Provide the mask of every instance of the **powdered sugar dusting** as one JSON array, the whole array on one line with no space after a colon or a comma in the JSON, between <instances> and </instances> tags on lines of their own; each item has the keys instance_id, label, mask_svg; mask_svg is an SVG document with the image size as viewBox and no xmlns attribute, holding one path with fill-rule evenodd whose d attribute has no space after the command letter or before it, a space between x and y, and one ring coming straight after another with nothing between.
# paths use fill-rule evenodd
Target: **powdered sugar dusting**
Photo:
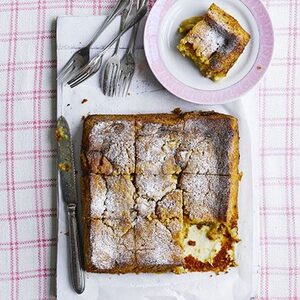
<instances>
[{"instance_id":1,"label":"powdered sugar dusting","mask_svg":"<svg viewBox=\"0 0 300 300\"><path fill-rule=\"evenodd\" d=\"M185 149L189 149L190 152L187 160L183 161L183 173L200 174L216 174L220 173L219 168L219 158L217 150L210 139L203 140L191 139L190 141L186 140ZM197 146L192 147L193 144ZM192 143L189 142L192 140Z\"/></svg>"},{"instance_id":2,"label":"powdered sugar dusting","mask_svg":"<svg viewBox=\"0 0 300 300\"><path fill-rule=\"evenodd\" d=\"M214 52L223 46L225 42L225 38L224 37L216 28L212 27L210 27L210 28L207 32L206 30L202 36L201 34L201 41L205 46L202 48L201 55L208 56L212 55ZM197 55L199 55L198 52Z\"/></svg>"},{"instance_id":3,"label":"powdered sugar dusting","mask_svg":"<svg viewBox=\"0 0 300 300\"><path fill-rule=\"evenodd\" d=\"M142 267L143 266L150 266L177 265L181 265L182 263L183 252L181 248L174 240L171 233L162 223L157 220L153 220L149 221L142 218L138 218L136 226L136 232L138 239L136 240L137 258L137 264Z\"/></svg>"},{"instance_id":4,"label":"powdered sugar dusting","mask_svg":"<svg viewBox=\"0 0 300 300\"><path fill-rule=\"evenodd\" d=\"M135 130L134 132L135 125L134 121L116 120L112 121L100 121L94 125L89 135L89 150L100 151L110 162L117 171L119 173L130 173L134 172L135 158Z\"/></svg>"},{"instance_id":5,"label":"powdered sugar dusting","mask_svg":"<svg viewBox=\"0 0 300 300\"><path fill-rule=\"evenodd\" d=\"M100 224L96 224L92 223L90 232L91 248L91 261L93 265L99 269L111 269L114 265L114 261L116 261L117 247L116 240L115 240L113 232L111 228L106 228Z\"/></svg>"},{"instance_id":6,"label":"powdered sugar dusting","mask_svg":"<svg viewBox=\"0 0 300 300\"><path fill-rule=\"evenodd\" d=\"M178 173L180 169L175 162L174 155L178 146L181 142L183 126L183 122L177 122L179 124L167 126L162 124L142 122L138 121L138 129L136 141L136 173L146 173L157 174L161 173L168 174L173 174Z\"/></svg>"},{"instance_id":7,"label":"powdered sugar dusting","mask_svg":"<svg viewBox=\"0 0 300 300\"><path fill-rule=\"evenodd\" d=\"M150 174L146 175L136 175L136 186L138 195L148 198L156 200L162 199L165 195L175 189L176 189L177 178L176 176L168 175L157 175Z\"/></svg>"},{"instance_id":8,"label":"powdered sugar dusting","mask_svg":"<svg viewBox=\"0 0 300 300\"><path fill-rule=\"evenodd\" d=\"M106 184L102 177L100 176L95 175L91 175L90 178L90 186L91 202L90 213L91 217L97 217L101 216L104 212L106 208L105 203L107 190L106 188Z\"/></svg>"},{"instance_id":9,"label":"powdered sugar dusting","mask_svg":"<svg viewBox=\"0 0 300 300\"><path fill-rule=\"evenodd\" d=\"M211 174L218 175L216 174L228 175L230 171L230 161L229 157L232 150L231 147L233 136L232 130L229 121L222 119L218 120L201 118L202 119L192 119L194 118L186 120L184 129L186 133L184 136L176 157L180 166L183 170L183 173L196 174Z\"/></svg>"},{"instance_id":10,"label":"powdered sugar dusting","mask_svg":"<svg viewBox=\"0 0 300 300\"><path fill-rule=\"evenodd\" d=\"M134 199L135 188L129 176L112 176L90 175L90 182L91 204L90 213L92 218L100 218L105 217L114 218L120 218L129 217L133 209L135 204Z\"/></svg>"},{"instance_id":11,"label":"powdered sugar dusting","mask_svg":"<svg viewBox=\"0 0 300 300\"><path fill-rule=\"evenodd\" d=\"M133 230L130 231L123 235L115 229L113 229L105 225L101 220L91 221L90 240L91 238L91 261L94 266L100 270L110 270L114 268L121 268L123 267L129 269L134 268L135 264L134 243L134 234Z\"/></svg>"},{"instance_id":12,"label":"powdered sugar dusting","mask_svg":"<svg viewBox=\"0 0 300 300\"><path fill-rule=\"evenodd\" d=\"M184 210L184 214L188 215L192 221L215 220L226 221L228 204L230 195L230 176L205 175L185 174L181 178L179 185L183 192Z\"/></svg>"},{"instance_id":13,"label":"powdered sugar dusting","mask_svg":"<svg viewBox=\"0 0 300 300\"><path fill-rule=\"evenodd\" d=\"M156 214L155 213L156 202L154 200L141 197L138 197L136 200L136 205L135 207L139 216L146 218L150 217L152 214Z\"/></svg>"}]
</instances>

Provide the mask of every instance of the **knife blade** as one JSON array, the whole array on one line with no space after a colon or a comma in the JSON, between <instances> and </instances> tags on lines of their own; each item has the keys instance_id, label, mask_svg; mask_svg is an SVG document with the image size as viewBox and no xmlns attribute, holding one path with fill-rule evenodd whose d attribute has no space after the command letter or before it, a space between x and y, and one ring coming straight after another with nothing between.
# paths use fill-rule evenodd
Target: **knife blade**
<instances>
[{"instance_id":1,"label":"knife blade","mask_svg":"<svg viewBox=\"0 0 300 300\"><path fill-rule=\"evenodd\" d=\"M62 116L57 120L56 136L58 147L57 156L58 166L60 177L60 182L63 199L67 206L68 222L69 234L70 268L71 279L74 290L80 295L85 290L85 283L84 272L82 268L82 260L79 239L76 213L77 203L76 180L74 159L73 150L72 139L69 126L65 118Z\"/></svg>"},{"instance_id":2,"label":"knife blade","mask_svg":"<svg viewBox=\"0 0 300 300\"><path fill-rule=\"evenodd\" d=\"M57 124L56 135L58 146L58 168L60 172L60 177L62 185L63 200L67 203L72 203L77 204L76 193L76 186L75 171L73 150L72 141L70 130L69 126L65 118L61 116L58 120Z\"/></svg>"}]
</instances>

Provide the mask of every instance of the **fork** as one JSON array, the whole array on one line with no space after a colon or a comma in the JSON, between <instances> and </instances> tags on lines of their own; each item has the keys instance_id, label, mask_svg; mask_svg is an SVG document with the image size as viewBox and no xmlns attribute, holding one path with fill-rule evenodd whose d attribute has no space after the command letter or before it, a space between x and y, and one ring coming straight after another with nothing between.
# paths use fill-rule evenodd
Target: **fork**
<instances>
[{"instance_id":1,"label":"fork","mask_svg":"<svg viewBox=\"0 0 300 300\"><path fill-rule=\"evenodd\" d=\"M104 22L99 28L90 42L84 47L75 52L72 56L64 66L57 76L57 80L61 81L61 82L65 80L68 76L77 71L89 62L90 58L90 48L95 42L101 34L111 23L117 16L119 14L130 4L131 0L119 0L117 4L109 16L105 20Z\"/></svg>"},{"instance_id":2,"label":"fork","mask_svg":"<svg viewBox=\"0 0 300 300\"><path fill-rule=\"evenodd\" d=\"M135 71L135 61L134 57L136 40L137 35L139 26L139 21L133 28L128 47L128 49L125 55L122 59L120 65L119 80L118 78L116 92L115 94L118 96L126 97ZM143 0L137 0L137 8L138 10L141 5L146 5L147 0L141 1Z\"/></svg>"},{"instance_id":3,"label":"fork","mask_svg":"<svg viewBox=\"0 0 300 300\"><path fill-rule=\"evenodd\" d=\"M105 53L120 37L138 22L144 17L147 12L147 5L143 5L137 12L135 16L131 17L122 30L102 49L100 53L91 60L88 64L81 68L77 74L66 83L72 88L76 86L81 83L94 74L98 71L102 63L102 58Z\"/></svg>"},{"instance_id":4,"label":"fork","mask_svg":"<svg viewBox=\"0 0 300 300\"><path fill-rule=\"evenodd\" d=\"M115 83L117 79L120 65L120 59L118 55L119 46L120 42L120 38L119 38L116 43L114 52L113 54L106 63L103 73L102 86L104 95L106 95L112 97L114 93L114 89ZM131 0L129 4L123 11L121 15L120 29L121 31L124 27L132 6L132 0Z\"/></svg>"}]
</instances>

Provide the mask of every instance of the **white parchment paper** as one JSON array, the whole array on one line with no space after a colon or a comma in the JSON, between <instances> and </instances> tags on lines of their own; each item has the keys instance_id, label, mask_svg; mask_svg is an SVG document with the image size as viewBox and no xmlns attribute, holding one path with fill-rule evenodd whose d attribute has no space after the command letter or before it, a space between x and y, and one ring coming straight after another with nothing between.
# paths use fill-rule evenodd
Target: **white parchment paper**
<instances>
[{"instance_id":1,"label":"white parchment paper","mask_svg":"<svg viewBox=\"0 0 300 300\"><path fill-rule=\"evenodd\" d=\"M237 247L237 261L239 266L230 270L227 274L216 275L212 273L191 273L179 275L170 273L164 274L133 274L115 275L86 273L86 288L84 294L77 296L70 283L66 220L66 215L60 189L58 186L58 242L57 265L57 298L61 300L77 298L92 300L128 300L192 300L196 299L205 300L244 300L256 297L256 288L258 264L258 210L257 197L258 183L257 152L258 126L255 122L257 114L258 89L252 90L240 100L229 104L216 106L202 106L183 101L170 94L156 80L148 67L142 47L142 35L144 24L141 24L138 38L136 56L137 68L130 91L130 95L126 98L108 98L103 95L99 86L99 73L74 89L58 86L57 109L57 116L64 115L68 121L73 135L76 168L79 172L78 176L78 196L79 192L80 163L79 156L81 143L82 123L81 117L90 114L129 114L170 112L178 106L182 111L201 110L212 110L233 115L239 119L240 139L240 169L244 175L240 185L239 194L239 234L241 241ZM57 60L58 70L62 67L74 52L89 41L96 29L105 17L80 16L82 17L59 17L57 23ZM117 28L120 20L116 20L108 29L92 50L92 55L96 54ZM121 40L121 52L124 52L130 33ZM87 102L81 103L84 98Z\"/></svg>"}]
</instances>

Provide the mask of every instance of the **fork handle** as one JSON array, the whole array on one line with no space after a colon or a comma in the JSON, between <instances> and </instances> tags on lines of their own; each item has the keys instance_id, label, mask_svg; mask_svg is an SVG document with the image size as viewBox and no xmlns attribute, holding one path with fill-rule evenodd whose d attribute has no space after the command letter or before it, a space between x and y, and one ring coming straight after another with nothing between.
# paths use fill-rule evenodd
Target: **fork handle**
<instances>
[{"instance_id":1,"label":"fork handle","mask_svg":"<svg viewBox=\"0 0 300 300\"><path fill-rule=\"evenodd\" d=\"M139 27L140 21L133 27L133 28L129 43L128 48L128 53L129 53L133 54L135 49L136 40ZM137 9L138 9L143 5L145 5L147 1L145 0L137 0Z\"/></svg>"},{"instance_id":2,"label":"fork handle","mask_svg":"<svg viewBox=\"0 0 300 300\"><path fill-rule=\"evenodd\" d=\"M143 4L143 5L137 12L135 16L131 17L129 21L125 24L124 28L110 41L95 58L99 59L120 37L132 27L136 24L146 15L147 11L147 5Z\"/></svg>"},{"instance_id":3,"label":"fork handle","mask_svg":"<svg viewBox=\"0 0 300 300\"><path fill-rule=\"evenodd\" d=\"M132 0L130 0L130 2L127 8L124 9L121 15L120 28L121 31L124 27L132 6ZM115 49L113 55L117 54L119 49L120 39L120 37L116 42Z\"/></svg>"},{"instance_id":4,"label":"fork handle","mask_svg":"<svg viewBox=\"0 0 300 300\"><path fill-rule=\"evenodd\" d=\"M120 13L125 10L128 5L129 5L131 0L119 0L117 4L112 11L105 20L103 24L99 27L91 41L89 42L88 46L91 47L96 41L101 34Z\"/></svg>"}]
</instances>

